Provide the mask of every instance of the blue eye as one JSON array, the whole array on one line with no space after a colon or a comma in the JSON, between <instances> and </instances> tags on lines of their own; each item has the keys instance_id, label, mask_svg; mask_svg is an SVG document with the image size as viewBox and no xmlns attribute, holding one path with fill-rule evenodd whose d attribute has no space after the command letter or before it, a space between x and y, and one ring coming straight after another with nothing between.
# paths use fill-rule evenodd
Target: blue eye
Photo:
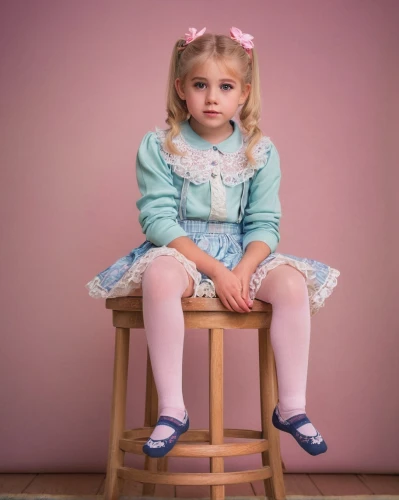
<instances>
[{"instance_id":1,"label":"blue eye","mask_svg":"<svg viewBox=\"0 0 399 500\"><path fill-rule=\"evenodd\" d=\"M232 85L228 84L222 84L221 86L223 89L224 90L229 90L235 88ZM205 88L203 87L199 87L199 85L207 85L203 82L196 82L194 85L194 87L201 89ZM229 87L227 88L223 88L224 87Z\"/></svg>"}]
</instances>

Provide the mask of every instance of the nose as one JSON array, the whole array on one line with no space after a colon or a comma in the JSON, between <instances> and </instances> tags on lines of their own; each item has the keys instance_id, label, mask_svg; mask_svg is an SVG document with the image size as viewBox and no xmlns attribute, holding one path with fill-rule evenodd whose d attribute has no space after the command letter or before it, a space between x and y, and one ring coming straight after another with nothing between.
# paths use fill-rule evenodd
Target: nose
<instances>
[{"instance_id":1,"label":"nose","mask_svg":"<svg viewBox=\"0 0 399 500\"><path fill-rule=\"evenodd\" d=\"M211 86L209 86L206 98L207 104L217 103L216 89L215 89Z\"/></svg>"}]
</instances>

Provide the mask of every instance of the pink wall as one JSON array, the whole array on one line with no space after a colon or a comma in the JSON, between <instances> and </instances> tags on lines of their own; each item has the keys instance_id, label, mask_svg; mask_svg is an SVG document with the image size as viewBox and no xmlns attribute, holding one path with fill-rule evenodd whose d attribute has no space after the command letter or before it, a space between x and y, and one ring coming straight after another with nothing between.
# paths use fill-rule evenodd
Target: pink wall
<instances>
[{"instance_id":1,"label":"pink wall","mask_svg":"<svg viewBox=\"0 0 399 500\"><path fill-rule=\"evenodd\" d=\"M283 457L289 472L332 472L399 473L398 431L398 315L394 302L398 279L398 212L396 154L399 109L397 65L399 5L396 1L351 0L253 1L208 2L155 1L81 2L3 0L0 7L1 225L1 301L0 470L4 472L103 472L106 464L112 376L114 338L110 315L102 302L90 298L84 285L95 275L143 241L136 207L135 152L144 133L164 124L165 87L169 56L175 39L191 26L226 33L232 24L252 34L260 55L263 102L262 127L279 148L283 175L281 191L283 214L279 252L317 259L341 270L338 286L324 308L313 318L307 400L308 413L327 441L330 451L315 459L300 449L291 436L281 435ZM226 427L260 427L257 370L257 340L255 331L226 333L225 418ZM185 346L184 393L193 428L206 426L208 409L207 336L205 331L188 332ZM146 340L143 330L132 336L128 427L143 425ZM261 463L257 456L247 458L248 468ZM174 458L176 467L185 468L183 463Z\"/></svg>"}]
</instances>

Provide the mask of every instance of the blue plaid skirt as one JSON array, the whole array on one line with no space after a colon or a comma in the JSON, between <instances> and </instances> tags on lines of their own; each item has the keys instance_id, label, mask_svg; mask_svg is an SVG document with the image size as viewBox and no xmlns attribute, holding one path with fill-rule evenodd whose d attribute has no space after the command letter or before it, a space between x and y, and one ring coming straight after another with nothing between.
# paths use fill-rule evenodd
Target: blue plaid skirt
<instances>
[{"instance_id":1,"label":"blue plaid skirt","mask_svg":"<svg viewBox=\"0 0 399 500\"><path fill-rule=\"evenodd\" d=\"M217 297L212 279L198 271L195 264L175 249L166 246L158 247L148 241L146 241L126 255L120 258L114 263L94 277L90 282L85 285L89 291L89 295L94 298L107 298L131 295L135 289L140 288L143 273L147 267L156 257L168 255L175 257L185 268L194 281L194 292L192 297ZM338 270L316 260L279 253L272 253L261 262L252 276L249 288L249 297L254 299L262 281L270 270L282 264L287 264L299 270L305 277L308 290L311 316L317 313L320 308L324 306L325 299L330 296L337 283L337 279L340 274ZM189 237L199 248L225 265L228 269L232 270L242 258L243 252L242 244L243 236L241 223L233 223L213 221L187 220L178 221Z\"/></svg>"}]
</instances>

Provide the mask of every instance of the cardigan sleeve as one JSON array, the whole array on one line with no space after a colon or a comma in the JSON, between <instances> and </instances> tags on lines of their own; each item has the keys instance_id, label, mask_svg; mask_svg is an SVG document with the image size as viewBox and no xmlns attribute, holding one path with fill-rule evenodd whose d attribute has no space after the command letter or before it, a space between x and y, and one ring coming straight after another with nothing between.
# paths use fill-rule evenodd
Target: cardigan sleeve
<instances>
[{"instance_id":1,"label":"cardigan sleeve","mask_svg":"<svg viewBox=\"0 0 399 500\"><path fill-rule=\"evenodd\" d=\"M279 230L281 214L281 204L279 198L279 190L281 177L280 162L280 158L277 150L273 142L269 151L268 149L266 164L258 169L252 180L249 191L248 202L244 211L243 224L243 248L244 252L249 243L253 241L261 241L265 243L270 247L271 253L275 251L280 240L280 235Z\"/></svg>"},{"instance_id":2,"label":"cardigan sleeve","mask_svg":"<svg viewBox=\"0 0 399 500\"><path fill-rule=\"evenodd\" d=\"M136 158L136 175L139 188L142 197L135 203L140 212L139 221L147 240L158 246L168 245L175 238L188 235L177 222L178 212L177 200L178 196L177 190L173 184L171 169L160 154L160 145L155 132L148 132L141 141Z\"/></svg>"}]
</instances>

